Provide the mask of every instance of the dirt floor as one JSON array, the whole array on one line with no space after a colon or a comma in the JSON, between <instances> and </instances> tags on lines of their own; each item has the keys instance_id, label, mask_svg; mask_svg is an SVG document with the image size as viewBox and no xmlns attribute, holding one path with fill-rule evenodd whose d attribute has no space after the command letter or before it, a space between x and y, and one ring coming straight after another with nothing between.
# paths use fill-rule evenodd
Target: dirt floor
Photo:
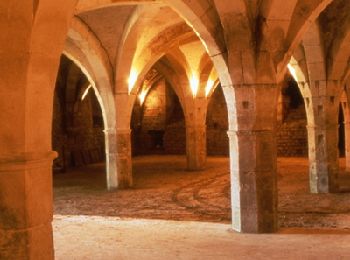
<instances>
[{"instance_id":1,"label":"dirt floor","mask_svg":"<svg viewBox=\"0 0 350 260\"><path fill-rule=\"evenodd\" d=\"M257 235L247 234L238 234L229 230L230 225L218 223L171 221L153 220L119 219L115 217L73 216L55 216L54 223L55 255L57 260L77 259L106 260L171 260L186 259L197 260L250 259L254 260L263 259L272 259L285 260L289 259L326 260L350 259L350 232L336 232L328 230L315 230L311 231L289 229L281 231L277 234L261 234Z\"/></svg>"},{"instance_id":2,"label":"dirt floor","mask_svg":"<svg viewBox=\"0 0 350 260\"><path fill-rule=\"evenodd\" d=\"M244 259L350 259L350 193L345 192L350 189L350 173L341 172L342 192L335 194L308 194L308 161L302 158L282 158L278 159L279 217L280 231L276 234L252 235L240 234L230 231L230 214L229 163L227 158L208 158L208 168L201 172L189 172L185 170L185 158L180 156L149 156L134 158L134 188L128 190L106 191L104 164L98 164L74 170L68 173L54 175L54 238L56 259Z\"/></svg>"}]
</instances>

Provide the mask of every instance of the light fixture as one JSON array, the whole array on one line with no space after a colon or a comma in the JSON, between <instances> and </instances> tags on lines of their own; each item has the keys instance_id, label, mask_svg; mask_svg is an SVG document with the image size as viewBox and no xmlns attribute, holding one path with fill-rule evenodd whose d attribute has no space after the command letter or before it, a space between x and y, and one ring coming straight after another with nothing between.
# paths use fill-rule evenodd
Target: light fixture
<instances>
[{"instance_id":1,"label":"light fixture","mask_svg":"<svg viewBox=\"0 0 350 260\"><path fill-rule=\"evenodd\" d=\"M198 92L199 86L199 80L197 75L195 74L197 73L192 73L192 75L190 79L190 86L192 91L193 97L197 97L196 96Z\"/></svg>"},{"instance_id":2,"label":"light fixture","mask_svg":"<svg viewBox=\"0 0 350 260\"><path fill-rule=\"evenodd\" d=\"M206 87L206 96L207 98L210 92L214 86L214 82L215 84L214 80L210 79L208 79Z\"/></svg>"},{"instance_id":3,"label":"light fixture","mask_svg":"<svg viewBox=\"0 0 350 260\"><path fill-rule=\"evenodd\" d=\"M130 72L129 78L128 81L128 88L129 94L130 94L135 85L136 82L138 77L138 72L134 69L133 68Z\"/></svg>"},{"instance_id":4,"label":"light fixture","mask_svg":"<svg viewBox=\"0 0 350 260\"><path fill-rule=\"evenodd\" d=\"M298 79L296 71L294 67L289 63L287 66L289 71L296 82L298 82Z\"/></svg>"},{"instance_id":5,"label":"light fixture","mask_svg":"<svg viewBox=\"0 0 350 260\"><path fill-rule=\"evenodd\" d=\"M141 107L142 106L145 100L145 98L147 94L147 90L143 89L139 95L138 96Z\"/></svg>"}]
</instances>

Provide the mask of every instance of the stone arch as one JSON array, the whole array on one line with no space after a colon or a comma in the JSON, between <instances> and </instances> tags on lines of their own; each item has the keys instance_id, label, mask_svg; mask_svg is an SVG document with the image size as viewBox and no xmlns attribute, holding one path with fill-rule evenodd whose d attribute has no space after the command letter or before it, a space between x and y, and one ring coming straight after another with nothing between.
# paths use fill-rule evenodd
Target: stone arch
<instances>
[{"instance_id":1,"label":"stone arch","mask_svg":"<svg viewBox=\"0 0 350 260\"><path fill-rule=\"evenodd\" d=\"M148 154L149 151L157 151L157 147L153 145L158 142L162 143L161 147L163 152L173 154L181 153L185 152L185 116L186 104L184 99L184 95L180 79L178 75L178 71L171 66L164 56L153 65L151 71L147 74L144 82L140 90L137 95L139 98L144 92L143 103L134 101L131 118L132 134L132 147L135 148L135 153L139 152ZM154 113L146 112L161 108L163 109L158 112L162 115L149 121L146 117L146 125L144 125L144 117L145 113L152 118ZM151 100L160 98L160 102L156 102L154 108L152 102L147 102L150 96ZM171 110L169 110L168 104L176 104L171 106ZM154 72L159 75L154 77ZM175 117L171 117L175 111ZM140 142L146 142L140 146ZM152 123L157 121L156 126ZM163 95L165 95L165 100Z\"/></svg>"},{"instance_id":2,"label":"stone arch","mask_svg":"<svg viewBox=\"0 0 350 260\"><path fill-rule=\"evenodd\" d=\"M112 72L107 56L100 44L93 34L89 31L88 27L77 18L73 18L64 49L64 54L70 59L79 67L80 67L88 79L94 89L102 111L104 124L106 157L106 171L107 185L108 189L118 188L118 183L115 154L116 144L115 132L116 124L116 115L114 97L113 91Z\"/></svg>"},{"instance_id":3,"label":"stone arch","mask_svg":"<svg viewBox=\"0 0 350 260\"><path fill-rule=\"evenodd\" d=\"M310 25L313 25L316 20L319 16L322 11L326 9L326 7L334 0L321 0L313 3L312 8L308 9L307 16L302 19L299 18L295 24L294 22L294 26L289 29L287 36L287 40L288 44L287 50L284 55L284 56L278 64L277 68L278 74L282 73L287 66L294 51L296 49L303 39L310 27ZM299 4L301 9L303 8L301 0ZM293 16L297 16L299 12L295 12ZM292 18L293 20L295 22L295 18Z\"/></svg>"},{"instance_id":4,"label":"stone arch","mask_svg":"<svg viewBox=\"0 0 350 260\"><path fill-rule=\"evenodd\" d=\"M207 151L208 155L221 156L229 156L229 140L227 135L228 127L228 123L227 106L226 101L218 78L214 83L214 85L210 92L207 96L207 113L206 117L207 147Z\"/></svg>"},{"instance_id":5,"label":"stone arch","mask_svg":"<svg viewBox=\"0 0 350 260\"><path fill-rule=\"evenodd\" d=\"M161 58L154 66L166 79L171 85L174 91L178 97L183 111L185 115L186 111L185 98L184 95L183 90L181 87L181 81L178 76L178 73L171 68L166 66L162 61L162 59Z\"/></svg>"},{"instance_id":6,"label":"stone arch","mask_svg":"<svg viewBox=\"0 0 350 260\"><path fill-rule=\"evenodd\" d=\"M178 13L186 22L199 38L205 47L215 67L218 72L218 76L223 86L226 86L225 91L225 97L229 108L232 113L229 112L231 125L234 126L236 121L234 117L235 113L235 99L232 90L232 83L230 74L227 65L227 61L224 56L225 50L222 31L217 28L221 28L219 18L214 7L204 2L193 3L193 6L181 0L177 0L175 1L165 1L165 3ZM125 66L130 68L125 70L124 68L122 72L117 72L117 85L119 84L124 85L127 80L126 76L129 76L131 66ZM178 28L185 26L180 24L178 25L166 30L167 33L170 30L175 31L180 30ZM134 18L130 19L130 29L139 15L140 14L135 14ZM124 60L124 55L121 50L119 53L119 60ZM154 60L158 60L163 54L156 55L153 53ZM139 78L143 77L142 73L139 73ZM124 86L124 90L120 90L123 92L126 90ZM131 31L128 28L126 32ZM180 37L181 35L173 37ZM148 71L149 68L145 70Z\"/></svg>"},{"instance_id":7,"label":"stone arch","mask_svg":"<svg viewBox=\"0 0 350 260\"><path fill-rule=\"evenodd\" d=\"M338 48L333 47L332 52L332 64L330 69L329 67L329 73L328 78L331 79L337 80L341 80L344 84L348 75L348 72L350 68L348 62L348 58L350 55L350 47L348 43L349 43L350 39L350 31L348 30L342 41L338 42L337 46Z\"/></svg>"},{"instance_id":8,"label":"stone arch","mask_svg":"<svg viewBox=\"0 0 350 260\"><path fill-rule=\"evenodd\" d=\"M129 98L128 107L124 108L126 109L125 113L127 118L131 117L132 108L134 103L136 99L136 94L141 86L142 86L142 82L145 76L152 67L167 53L167 49L163 48L156 49L152 51L152 55L150 55L150 50L154 44L159 44L159 41L152 41L145 49L149 49L142 54L139 58L143 63L141 68L138 74L137 80L135 81L134 86L132 90L129 94ZM170 42L167 42L170 46L182 39L186 39L187 37L192 36L192 32L188 31L185 35L181 34L184 24L176 25L175 24L175 28L172 27L162 33L166 35L171 31L175 30L174 38L172 38ZM128 76L130 71L131 67L125 69L126 65L123 69L123 72L119 71L116 73L120 75L117 77L116 88L116 92L127 93L126 76L121 74L126 72ZM131 62L129 65L132 66ZM163 37L159 37L160 39ZM179 30L178 25L180 28Z\"/></svg>"},{"instance_id":9,"label":"stone arch","mask_svg":"<svg viewBox=\"0 0 350 260\"><path fill-rule=\"evenodd\" d=\"M327 66L323 47L323 43L320 34L318 20L315 23L310 26L308 33L304 36L303 43L303 57L299 60L305 60L307 75L307 82L304 74L302 77L302 70L294 67L294 73L298 78L298 74L304 81L298 84L305 100L305 105L307 113L308 130L310 185L311 192L316 193L324 193L338 190L337 181L339 168L338 161L338 120L340 92L340 81L327 79Z\"/></svg>"}]
</instances>

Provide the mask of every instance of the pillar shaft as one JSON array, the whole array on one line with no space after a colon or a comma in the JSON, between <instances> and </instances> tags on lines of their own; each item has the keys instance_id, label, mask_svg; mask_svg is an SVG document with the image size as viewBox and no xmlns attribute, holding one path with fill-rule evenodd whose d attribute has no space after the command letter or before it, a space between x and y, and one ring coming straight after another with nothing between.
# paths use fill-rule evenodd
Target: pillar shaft
<instances>
[{"instance_id":1,"label":"pillar shaft","mask_svg":"<svg viewBox=\"0 0 350 260\"><path fill-rule=\"evenodd\" d=\"M200 125L190 125L186 127L186 146L187 164L188 170L203 170L205 167L207 154L206 149L206 126Z\"/></svg>"},{"instance_id":2,"label":"pillar shaft","mask_svg":"<svg viewBox=\"0 0 350 260\"><path fill-rule=\"evenodd\" d=\"M117 128L116 135L117 142L116 157L116 164L118 180L118 188L127 188L132 186L133 185L132 174L132 170L131 147L131 133L130 129L122 130L118 130ZM112 156L114 155L109 155Z\"/></svg>"},{"instance_id":3,"label":"pillar shaft","mask_svg":"<svg viewBox=\"0 0 350 260\"><path fill-rule=\"evenodd\" d=\"M233 229L240 232L251 233L262 233L273 232L277 230L277 186L276 167L277 163L276 140L276 121L277 89L275 84L266 85L258 84L255 86L238 86L234 88L236 101L237 120L236 129L234 124L230 125L231 129L228 132L230 147L231 194L232 212L232 221Z\"/></svg>"},{"instance_id":4,"label":"pillar shaft","mask_svg":"<svg viewBox=\"0 0 350 260\"><path fill-rule=\"evenodd\" d=\"M275 232L277 228L277 202L276 159L275 131L254 131L248 130L246 131L229 131L228 134L230 142L231 182L232 226L237 231L251 233Z\"/></svg>"},{"instance_id":5,"label":"pillar shaft","mask_svg":"<svg viewBox=\"0 0 350 260\"><path fill-rule=\"evenodd\" d=\"M313 193L321 193L336 192L338 189L337 180L339 168L338 141L339 122L338 124L340 95L339 91L340 87L340 82L335 80L311 80L308 85L302 84L301 89L307 90L304 94L308 125L307 127L308 135L309 168L310 184L310 191Z\"/></svg>"},{"instance_id":6,"label":"pillar shaft","mask_svg":"<svg viewBox=\"0 0 350 260\"><path fill-rule=\"evenodd\" d=\"M196 171L203 170L206 165L207 150L206 143L206 119L207 105L207 100L206 96L198 95L194 98L191 94L186 97L186 108L185 112L186 124L186 145L187 165L187 169L191 171Z\"/></svg>"},{"instance_id":7,"label":"pillar shaft","mask_svg":"<svg viewBox=\"0 0 350 260\"><path fill-rule=\"evenodd\" d=\"M310 191L313 193L321 193L336 192L338 188L337 180L339 168L338 159L338 124L323 124L325 125L308 126L309 150L309 163L310 185Z\"/></svg>"},{"instance_id":8,"label":"pillar shaft","mask_svg":"<svg viewBox=\"0 0 350 260\"><path fill-rule=\"evenodd\" d=\"M350 172L350 122L344 122L345 132L345 148L346 166L346 171L349 172Z\"/></svg>"},{"instance_id":9,"label":"pillar shaft","mask_svg":"<svg viewBox=\"0 0 350 260\"><path fill-rule=\"evenodd\" d=\"M0 259L53 259L53 249L52 228L51 224L53 211L52 206L52 159L56 153L50 152L46 154L27 154L9 158L0 158L0 207L1 211L0 218Z\"/></svg>"},{"instance_id":10,"label":"pillar shaft","mask_svg":"<svg viewBox=\"0 0 350 260\"><path fill-rule=\"evenodd\" d=\"M107 186L108 190L112 190L118 187L118 181L117 164L116 153L117 149L115 139L116 141L116 130L114 129L107 129L105 130L104 131L105 135L106 159L106 175Z\"/></svg>"}]
</instances>

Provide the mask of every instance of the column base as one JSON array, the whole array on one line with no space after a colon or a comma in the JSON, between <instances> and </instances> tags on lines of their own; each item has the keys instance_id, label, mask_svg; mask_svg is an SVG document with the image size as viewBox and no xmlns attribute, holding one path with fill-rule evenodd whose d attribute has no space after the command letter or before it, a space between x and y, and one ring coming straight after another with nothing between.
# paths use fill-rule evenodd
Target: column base
<instances>
[{"instance_id":1,"label":"column base","mask_svg":"<svg viewBox=\"0 0 350 260\"><path fill-rule=\"evenodd\" d=\"M124 189L129 188L133 186L132 172L132 168L131 157L126 157L118 156L117 154L117 165L118 185L118 189Z\"/></svg>"},{"instance_id":2,"label":"column base","mask_svg":"<svg viewBox=\"0 0 350 260\"><path fill-rule=\"evenodd\" d=\"M274 138L274 131L229 131L228 134L230 143L231 191L232 229L238 232L247 233L275 233L278 229L277 206L277 193L276 154ZM255 160L250 159L255 157Z\"/></svg>"},{"instance_id":3,"label":"column base","mask_svg":"<svg viewBox=\"0 0 350 260\"><path fill-rule=\"evenodd\" d=\"M338 167L331 167L327 165L329 164L323 165L319 163L320 164L310 164L310 192L315 194L322 193L338 193L340 189L339 190L338 179Z\"/></svg>"},{"instance_id":4,"label":"column base","mask_svg":"<svg viewBox=\"0 0 350 260\"><path fill-rule=\"evenodd\" d=\"M206 126L187 126L186 131L186 145L187 167L187 171L200 171L205 170L207 153L206 148Z\"/></svg>"},{"instance_id":5,"label":"column base","mask_svg":"<svg viewBox=\"0 0 350 260\"><path fill-rule=\"evenodd\" d=\"M130 128L125 130L117 130L117 150L116 161L117 167L116 165L117 170L118 186L119 189L124 189L129 188L133 186L132 172L131 145L131 132Z\"/></svg>"},{"instance_id":6,"label":"column base","mask_svg":"<svg viewBox=\"0 0 350 260\"><path fill-rule=\"evenodd\" d=\"M11 158L0 158L0 259L54 259L52 228L51 224L53 211L52 206L52 163L53 159L57 154L54 152L39 154L29 154L14 156Z\"/></svg>"},{"instance_id":7,"label":"column base","mask_svg":"<svg viewBox=\"0 0 350 260\"><path fill-rule=\"evenodd\" d=\"M0 229L0 259L31 259L35 260L37 259L50 260L54 259L53 242L52 227L51 222L44 225L31 228L28 228L23 230L19 229L11 230Z\"/></svg>"}]
</instances>

